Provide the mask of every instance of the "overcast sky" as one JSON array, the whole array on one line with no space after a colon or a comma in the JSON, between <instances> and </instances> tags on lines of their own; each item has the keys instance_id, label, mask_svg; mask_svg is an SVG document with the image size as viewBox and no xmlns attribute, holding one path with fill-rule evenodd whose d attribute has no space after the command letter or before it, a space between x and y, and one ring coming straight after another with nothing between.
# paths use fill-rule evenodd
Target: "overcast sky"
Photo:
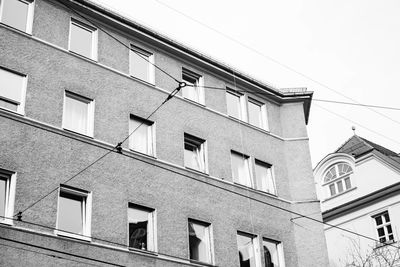
<instances>
[{"instance_id":1,"label":"overcast sky","mask_svg":"<svg viewBox=\"0 0 400 267\"><path fill-rule=\"evenodd\" d=\"M400 1L396 0L356 0L352 1L338 0L251 0L243 1L221 0L204 0L200 1L180 0L94 0L102 5L153 29L158 32L227 64L266 83L271 84L279 88L294 87L305 87L314 92L314 98L395 107L400 108ZM327 154L332 152L354 134L350 128L355 125L357 134L396 152L400 153L400 111L349 106L313 101L308 129L313 167ZM214 31L190 19L190 17L216 30ZM173 9L186 14L187 18ZM233 38L241 43L233 42Z\"/></svg>"}]
</instances>

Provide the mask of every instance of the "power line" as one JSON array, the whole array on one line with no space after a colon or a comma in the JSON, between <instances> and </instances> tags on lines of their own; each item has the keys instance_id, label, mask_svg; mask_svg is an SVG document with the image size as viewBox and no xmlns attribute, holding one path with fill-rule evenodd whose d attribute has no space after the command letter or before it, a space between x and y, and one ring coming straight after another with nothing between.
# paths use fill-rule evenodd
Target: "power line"
<instances>
[{"instance_id":1,"label":"power line","mask_svg":"<svg viewBox=\"0 0 400 267\"><path fill-rule=\"evenodd\" d=\"M124 244L113 241L108 240L91 236L89 236L68 231L58 229L58 228L48 226L41 224L28 221L24 220L14 219L16 218L1 216L0 214L0 218L7 219L20 222L31 225L44 228L50 230L63 232L68 234L72 234L76 236L79 236L83 238L90 238L91 240L95 240L103 242L114 245L119 246L123 248L131 248L126 244ZM165 253L156 252L157 255L160 255L176 259L181 260L187 261L189 259L185 258L167 254Z\"/></svg>"},{"instance_id":2,"label":"power line","mask_svg":"<svg viewBox=\"0 0 400 267\"><path fill-rule=\"evenodd\" d=\"M222 187L205 182L206 183L214 186L251 199L253 200L281 210L312 220L316 222L322 223L341 230L352 233L365 238L379 242L379 241L369 237L351 231L337 226L335 226L301 214L257 199L252 197L247 196ZM281 63L242 43L214 29L214 30L228 38L235 41L244 46L286 68L293 71L298 74L310 80L347 98L359 104L358 102L323 84ZM75 175L68 179L65 183L71 180L80 174L84 171L92 166L100 160L115 150L119 151L123 148L121 146L123 142L127 140L134 131L142 125L140 124L133 132L128 135L125 139L112 149L108 151L102 156L79 172ZM145 119L147 119L152 115L164 104L176 94L185 85L181 87L181 82L165 71L153 63L147 60L148 62L165 74L180 84L167 98L162 104ZM63 6L64 5L77 15L88 21L109 36L130 50L132 49L111 34L99 27L94 23L90 20L74 10L67 4L62 2ZM31 207L56 190L58 187L31 205L20 213L21 214ZM187 177L193 179L195 178L173 171L174 172ZM378 113L397 123L400 123L380 113ZM172 9L172 8L157 0L154 0ZM155 165L161 168L171 171L170 169ZM194 20L204 26L201 22ZM174 9L174 10L186 16L182 13ZM9 239L2 238L1 239L7 240ZM207 27L212 29L211 27L207 26ZM198 181L202 180L196 179Z\"/></svg>"},{"instance_id":3,"label":"power line","mask_svg":"<svg viewBox=\"0 0 400 267\"><path fill-rule=\"evenodd\" d=\"M41 246L28 243L22 241L18 241L16 240L3 237L0 237L0 239L11 242L23 245L25 245L39 249L41 249L45 250L70 256L79 258L96 262L109 265L121 267L125 267L126 266L122 265L110 262L97 259L93 258L66 252L65 251L57 250Z\"/></svg>"},{"instance_id":4,"label":"power line","mask_svg":"<svg viewBox=\"0 0 400 267\"><path fill-rule=\"evenodd\" d=\"M312 98L313 101L320 102L324 102L338 104L348 105L366 107L376 108L392 110L400 111L400 108L380 105L365 104L361 103L356 103L333 100L321 99ZM232 89L225 87L204 86L187 84L188 87L198 87L208 89L218 90L227 91L232 91L240 93L249 93L257 95L266 95L273 96L275 95L265 91L266 92L257 92L249 90L236 89Z\"/></svg>"},{"instance_id":5,"label":"power line","mask_svg":"<svg viewBox=\"0 0 400 267\"><path fill-rule=\"evenodd\" d=\"M136 51L132 50L134 52L151 64L156 68L171 78L179 84L177 88L171 92L165 100L146 118L146 120L150 118L159 108L178 93L180 89L186 86L186 83L182 82L178 80L170 74L152 62ZM108 151L93 162L64 182L64 184L68 182L76 177L104 158L115 150L119 151L123 148L121 146L143 123L142 121L129 135L120 142L112 149ZM90 19L76 11L66 3L60 2L65 6L71 11L85 20L89 22L97 28L129 50L132 49L117 38L97 25ZM58 189L58 186L33 203L23 210L15 214L14 217L17 215L21 216L24 212L35 205Z\"/></svg>"},{"instance_id":6,"label":"power line","mask_svg":"<svg viewBox=\"0 0 400 267\"><path fill-rule=\"evenodd\" d=\"M359 126L373 133L382 137L395 143L400 144L397 140L393 139L382 134L363 125L357 122L347 118L337 113L323 107L322 106L315 103L315 105L324 110L334 115L343 119Z\"/></svg>"},{"instance_id":7,"label":"power line","mask_svg":"<svg viewBox=\"0 0 400 267\"><path fill-rule=\"evenodd\" d=\"M116 150L117 152L121 153L122 147L121 147L124 142L139 128L144 124L143 120L132 132L114 147L110 150L109 150L104 154L91 163L71 177L62 183L65 184L73 179L94 165L102 159L106 157L108 155ZM185 84L187 83L180 83L178 87L170 93L164 101L152 112L144 119L147 120L153 115L166 103L176 95L180 90L182 88L187 85ZM22 216L23 213L34 206L35 205L48 196L58 189L60 187L57 187L47 193L34 202L23 210L16 213L13 217L18 216Z\"/></svg>"},{"instance_id":8,"label":"power line","mask_svg":"<svg viewBox=\"0 0 400 267\"><path fill-rule=\"evenodd\" d=\"M400 108L394 107L385 106L377 105L364 104L358 103L354 103L339 101L330 100L322 99L316 99L314 98L312 99L313 101L331 103L338 104L349 105L367 107L376 108L392 110L396 110L399 111L400 109Z\"/></svg>"},{"instance_id":9,"label":"power line","mask_svg":"<svg viewBox=\"0 0 400 267\"><path fill-rule=\"evenodd\" d=\"M47 256L54 258L63 259L74 262L78 263L82 263L86 265L97 266L101 267L99 266L101 265L97 265L86 262L76 260L64 257L58 255L50 254L33 250L28 249L20 247L13 246L5 244L0 243L0 247L1 246L9 247L14 249L26 251L30 252ZM31 244L25 244L29 246ZM20 255L19 256L20 258Z\"/></svg>"},{"instance_id":10,"label":"power line","mask_svg":"<svg viewBox=\"0 0 400 267\"><path fill-rule=\"evenodd\" d=\"M314 82L322 87L327 89L355 103L360 104L359 102L352 98L347 96L339 91L323 83L318 81L307 75L271 57L266 55L258 50L218 30L180 11L171 6L164 3L158 0L153 0L158 3L179 14L214 32L222 36L259 55L290 71L299 75L310 81ZM370 106L364 106L368 109L379 115L400 125L400 122L391 118L388 116L369 107Z\"/></svg>"}]
</instances>

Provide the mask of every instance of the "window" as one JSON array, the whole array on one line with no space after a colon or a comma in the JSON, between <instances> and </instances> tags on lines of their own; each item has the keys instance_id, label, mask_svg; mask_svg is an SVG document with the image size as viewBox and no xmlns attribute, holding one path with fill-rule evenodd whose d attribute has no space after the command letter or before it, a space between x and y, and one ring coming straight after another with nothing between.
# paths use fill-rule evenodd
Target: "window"
<instances>
[{"instance_id":1,"label":"window","mask_svg":"<svg viewBox=\"0 0 400 267\"><path fill-rule=\"evenodd\" d=\"M394 242L394 237L390 219L388 211L386 211L378 215L372 217L375 221L378 238L378 239L381 243Z\"/></svg>"},{"instance_id":2,"label":"window","mask_svg":"<svg viewBox=\"0 0 400 267\"><path fill-rule=\"evenodd\" d=\"M258 249L257 244L257 239L255 236L238 232L237 235L237 241L239 256L240 267L256 267L260 266L259 257L257 254Z\"/></svg>"},{"instance_id":3,"label":"window","mask_svg":"<svg viewBox=\"0 0 400 267\"><path fill-rule=\"evenodd\" d=\"M352 188L350 175L354 172L353 171L350 165L346 163L342 162L334 165L329 168L325 173L324 178L324 185L328 188L329 194L327 195L331 196L334 196L348 190Z\"/></svg>"},{"instance_id":4,"label":"window","mask_svg":"<svg viewBox=\"0 0 400 267\"><path fill-rule=\"evenodd\" d=\"M93 131L94 109L94 101L89 99L67 91L65 93L64 103L63 124L63 128L73 131L77 132L84 135L93 136Z\"/></svg>"},{"instance_id":5,"label":"window","mask_svg":"<svg viewBox=\"0 0 400 267\"><path fill-rule=\"evenodd\" d=\"M207 172L206 160L205 145L205 141L196 137L186 134L184 134L184 163L185 167L189 168L203 172Z\"/></svg>"},{"instance_id":6,"label":"window","mask_svg":"<svg viewBox=\"0 0 400 267\"><path fill-rule=\"evenodd\" d=\"M199 103L204 104L204 98L203 81L202 76L184 68L182 70L182 80L187 84L186 86L182 88L182 93L183 97Z\"/></svg>"},{"instance_id":7,"label":"window","mask_svg":"<svg viewBox=\"0 0 400 267\"><path fill-rule=\"evenodd\" d=\"M232 91L227 91L226 95L227 99L227 107L228 115L241 120L245 121L244 104L244 96L238 93L236 93Z\"/></svg>"},{"instance_id":8,"label":"window","mask_svg":"<svg viewBox=\"0 0 400 267\"><path fill-rule=\"evenodd\" d=\"M155 214L155 210L129 203L128 210L128 230L129 228L128 244L130 248L142 249L143 250L155 251Z\"/></svg>"},{"instance_id":9,"label":"window","mask_svg":"<svg viewBox=\"0 0 400 267\"><path fill-rule=\"evenodd\" d=\"M90 26L80 22L74 19L71 19L70 30L69 50L79 54L90 59L97 60L97 30Z\"/></svg>"},{"instance_id":10,"label":"window","mask_svg":"<svg viewBox=\"0 0 400 267\"><path fill-rule=\"evenodd\" d=\"M233 182L241 184L250 187L252 187L252 181L250 169L250 160L248 156L232 151L231 152L231 160L232 170Z\"/></svg>"},{"instance_id":11,"label":"window","mask_svg":"<svg viewBox=\"0 0 400 267\"><path fill-rule=\"evenodd\" d=\"M189 219L188 223L189 235L189 241L190 259L211 264L212 262L212 252L211 245L210 228L209 224Z\"/></svg>"},{"instance_id":12,"label":"window","mask_svg":"<svg viewBox=\"0 0 400 267\"><path fill-rule=\"evenodd\" d=\"M283 267L284 265L284 261L282 247L280 242L268 239L263 239L263 244L264 266L267 267Z\"/></svg>"},{"instance_id":13,"label":"window","mask_svg":"<svg viewBox=\"0 0 400 267\"><path fill-rule=\"evenodd\" d=\"M239 93L231 89L227 89L226 93L227 103L227 111L228 115L237 119L241 120L259 128L269 131L266 105L263 103L257 100Z\"/></svg>"},{"instance_id":14,"label":"window","mask_svg":"<svg viewBox=\"0 0 400 267\"><path fill-rule=\"evenodd\" d=\"M15 192L15 173L0 169L0 223L3 223L12 224L12 220L10 219L4 218L6 217L10 218L13 217L14 206Z\"/></svg>"},{"instance_id":15,"label":"window","mask_svg":"<svg viewBox=\"0 0 400 267\"><path fill-rule=\"evenodd\" d=\"M266 106L260 102L256 100L249 98L248 99L248 114L249 124L251 124L255 126L263 129L268 130L268 126L266 112Z\"/></svg>"},{"instance_id":16,"label":"window","mask_svg":"<svg viewBox=\"0 0 400 267\"><path fill-rule=\"evenodd\" d=\"M0 3L0 21L5 24L24 32L31 33L32 29L33 11L34 5L33 0L2 0Z\"/></svg>"},{"instance_id":17,"label":"window","mask_svg":"<svg viewBox=\"0 0 400 267\"><path fill-rule=\"evenodd\" d=\"M26 76L19 74L15 72L0 68L0 108L8 109L9 110L22 114L24 113L24 107L26 86L27 80Z\"/></svg>"},{"instance_id":18,"label":"window","mask_svg":"<svg viewBox=\"0 0 400 267\"><path fill-rule=\"evenodd\" d=\"M272 167L270 164L266 163L256 160L255 163L255 179L256 189L264 191L272 194L276 194L275 186L273 176Z\"/></svg>"},{"instance_id":19,"label":"window","mask_svg":"<svg viewBox=\"0 0 400 267\"><path fill-rule=\"evenodd\" d=\"M72 237L84 238L90 236L91 204L91 195L89 192L77 189L68 186L61 186L59 192L58 206L57 229L58 229L57 234L64 235Z\"/></svg>"},{"instance_id":20,"label":"window","mask_svg":"<svg viewBox=\"0 0 400 267\"><path fill-rule=\"evenodd\" d=\"M154 156L155 154L155 150L154 146L155 142L155 130L154 123L150 121L142 119L138 117L131 115L130 119L129 128L129 134L131 134L129 138L129 148L136 151L149 155Z\"/></svg>"},{"instance_id":21,"label":"window","mask_svg":"<svg viewBox=\"0 0 400 267\"><path fill-rule=\"evenodd\" d=\"M130 56L130 75L137 78L150 83L154 84L154 58L153 54L133 45L131 45Z\"/></svg>"}]
</instances>

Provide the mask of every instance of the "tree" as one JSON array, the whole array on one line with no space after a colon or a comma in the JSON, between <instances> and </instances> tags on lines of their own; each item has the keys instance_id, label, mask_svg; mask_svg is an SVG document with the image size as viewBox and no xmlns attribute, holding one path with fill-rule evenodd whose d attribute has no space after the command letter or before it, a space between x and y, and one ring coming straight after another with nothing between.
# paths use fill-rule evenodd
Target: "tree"
<instances>
[{"instance_id":1,"label":"tree","mask_svg":"<svg viewBox=\"0 0 400 267\"><path fill-rule=\"evenodd\" d=\"M350 245L348 253L344 262L345 267L400 267L400 244L392 242L387 244L367 245L365 249L361 245L360 239L357 240L349 237L347 237L350 241Z\"/></svg>"}]
</instances>

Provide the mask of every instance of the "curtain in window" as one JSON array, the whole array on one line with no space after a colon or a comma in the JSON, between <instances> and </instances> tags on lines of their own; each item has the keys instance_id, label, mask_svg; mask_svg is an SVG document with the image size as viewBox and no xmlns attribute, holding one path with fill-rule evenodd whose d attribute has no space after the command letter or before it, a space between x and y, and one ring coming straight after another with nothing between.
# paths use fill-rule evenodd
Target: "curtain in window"
<instances>
[{"instance_id":1,"label":"curtain in window","mask_svg":"<svg viewBox=\"0 0 400 267\"><path fill-rule=\"evenodd\" d=\"M65 128L75 131L80 133L87 134L88 122L88 103L83 102L81 101L67 96L65 100L65 109L64 124Z\"/></svg>"},{"instance_id":2,"label":"curtain in window","mask_svg":"<svg viewBox=\"0 0 400 267\"><path fill-rule=\"evenodd\" d=\"M18 104L22 102L22 92L24 84L24 76L18 75L8 71L1 69L0 70L0 81L2 81L0 87L0 97L3 97L9 100L11 100L17 102Z\"/></svg>"},{"instance_id":3,"label":"curtain in window","mask_svg":"<svg viewBox=\"0 0 400 267\"><path fill-rule=\"evenodd\" d=\"M149 142L151 145L151 142L149 134L151 130L149 126L141 121L133 119L131 119L130 128L129 130L132 134L129 139L130 147L132 149L143 153L150 154L151 154L151 152L149 148Z\"/></svg>"},{"instance_id":4,"label":"curtain in window","mask_svg":"<svg viewBox=\"0 0 400 267\"><path fill-rule=\"evenodd\" d=\"M205 262L209 262L209 256L207 236L206 230L206 226L201 225L192 223L193 222L189 222L189 232L190 254L190 258L196 260L202 261Z\"/></svg>"},{"instance_id":5,"label":"curtain in window","mask_svg":"<svg viewBox=\"0 0 400 267\"><path fill-rule=\"evenodd\" d=\"M1 15L2 17L2 22L15 28L25 32L27 27L27 21L29 6L29 4L22 1L12 0L2 0L4 1L0 1L3 5L3 11Z\"/></svg>"}]
</instances>

